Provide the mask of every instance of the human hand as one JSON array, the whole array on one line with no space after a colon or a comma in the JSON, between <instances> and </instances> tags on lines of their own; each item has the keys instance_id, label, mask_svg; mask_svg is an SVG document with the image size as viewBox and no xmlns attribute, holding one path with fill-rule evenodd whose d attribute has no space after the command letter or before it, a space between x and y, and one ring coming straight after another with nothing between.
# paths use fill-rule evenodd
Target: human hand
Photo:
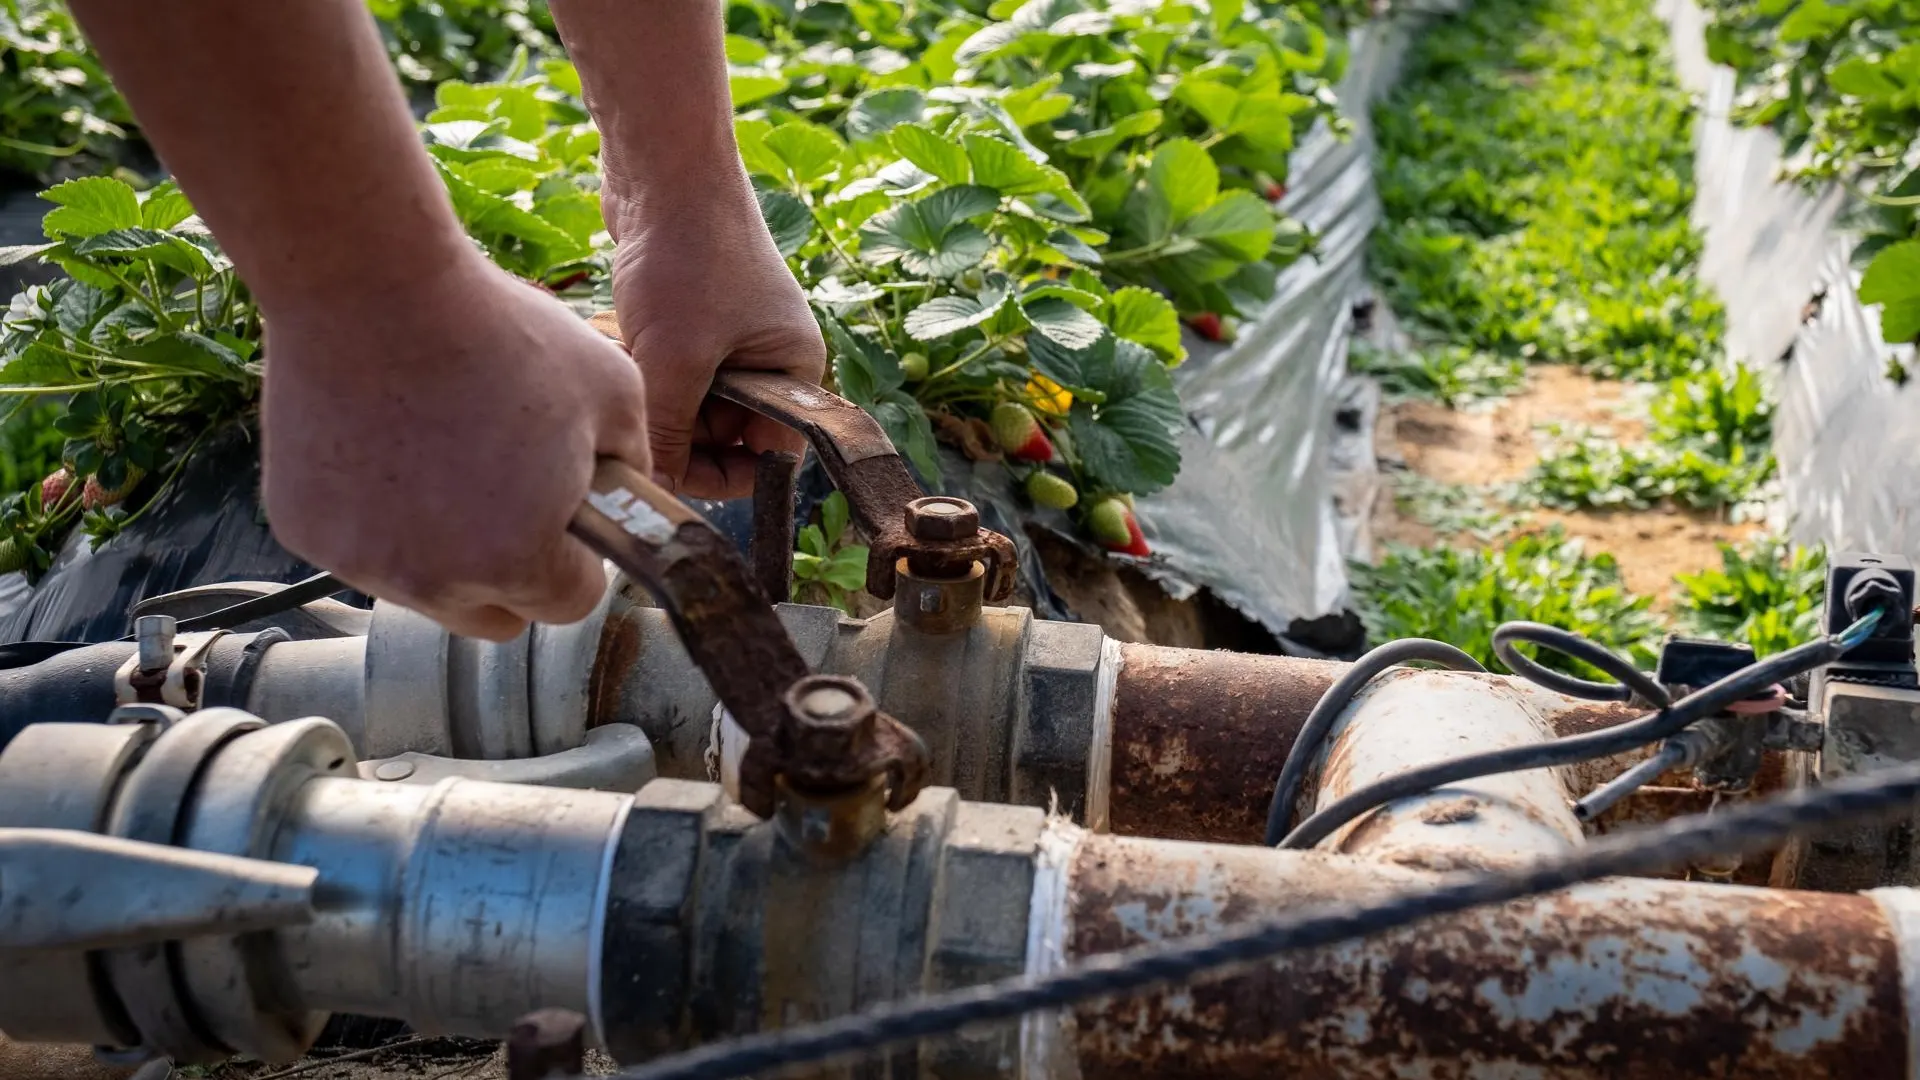
<instances>
[{"instance_id":1,"label":"human hand","mask_svg":"<svg viewBox=\"0 0 1920 1080\"><path fill-rule=\"evenodd\" d=\"M556 299L501 272L475 253L417 288L266 312L268 367L262 402L264 496L273 531L284 546L364 591L422 612L458 634L498 641L516 636L529 622L568 623L588 616L606 588L601 560L566 530L587 494L597 456L614 456L646 472L650 467L642 382L630 359Z\"/></svg>"},{"instance_id":2,"label":"human hand","mask_svg":"<svg viewBox=\"0 0 1920 1080\"><path fill-rule=\"evenodd\" d=\"M647 420L656 479L680 494L708 498L738 498L751 493L755 460L765 450L804 450L801 434L735 404L707 398L715 373L723 366L782 372L817 383L825 372L826 348L805 296L774 244L743 176L737 185L723 182L726 197L703 192L688 206L660 208L654 195L643 212L625 213L611 207L608 219L621 221L613 272L615 310L622 337L647 380L649 412Z\"/></svg>"}]
</instances>

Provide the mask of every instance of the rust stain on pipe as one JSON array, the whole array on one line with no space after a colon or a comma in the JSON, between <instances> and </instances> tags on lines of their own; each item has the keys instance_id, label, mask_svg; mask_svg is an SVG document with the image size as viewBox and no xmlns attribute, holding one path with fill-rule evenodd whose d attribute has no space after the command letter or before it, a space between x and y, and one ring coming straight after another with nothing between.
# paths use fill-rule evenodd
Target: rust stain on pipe
<instances>
[{"instance_id":1,"label":"rust stain on pipe","mask_svg":"<svg viewBox=\"0 0 1920 1080\"><path fill-rule=\"evenodd\" d=\"M1121 646L1123 665L1117 681L1112 728L1110 827L1115 833L1152 835L1172 839L1259 844L1274 783L1310 709L1349 665L1330 661L1129 644ZM1640 715L1635 709L1621 704L1595 703L1575 707L1549 717L1557 736L1616 726Z\"/></svg>"},{"instance_id":2,"label":"rust stain on pipe","mask_svg":"<svg viewBox=\"0 0 1920 1080\"><path fill-rule=\"evenodd\" d=\"M1298 953L1247 973L1088 1007L1076 1013L1076 1044L1083 1078L1419 1077L1428 1080L1481 1077L1629 1078L1717 1077L1867 1080L1908 1075L1908 1036L1895 941L1882 913L1870 897L1619 879L1532 901L1451 916L1334 948ZM1356 879L1356 860L1313 854L1265 856L1265 866L1230 851L1195 846L1183 852L1112 837L1088 839L1073 865L1067 950L1075 957L1203 932L1289 906L1357 900L1417 880L1384 866L1371 881Z\"/></svg>"},{"instance_id":3,"label":"rust stain on pipe","mask_svg":"<svg viewBox=\"0 0 1920 1080\"><path fill-rule=\"evenodd\" d=\"M1259 843L1274 782L1309 710L1346 666L1333 662L1127 644L1121 650L1123 663L1116 686L1113 716L1109 821L1114 832L1190 840Z\"/></svg>"},{"instance_id":4,"label":"rust stain on pipe","mask_svg":"<svg viewBox=\"0 0 1920 1080\"><path fill-rule=\"evenodd\" d=\"M589 688L588 728L611 723L632 723L623 708L623 691L632 669L641 655L642 631L636 620L623 610L608 615L598 645Z\"/></svg>"}]
</instances>

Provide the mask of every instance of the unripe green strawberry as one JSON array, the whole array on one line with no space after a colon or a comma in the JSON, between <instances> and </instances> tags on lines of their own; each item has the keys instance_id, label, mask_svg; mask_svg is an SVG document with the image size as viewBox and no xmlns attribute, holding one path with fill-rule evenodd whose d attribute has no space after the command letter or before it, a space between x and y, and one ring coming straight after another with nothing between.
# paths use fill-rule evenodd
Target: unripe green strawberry
<instances>
[{"instance_id":1,"label":"unripe green strawberry","mask_svg":"<svg viewBox=\"0 0 1920 1080\"><path fill-rule=\"evenodd\" d=\"M1078 492L1068 480L1043 470L1035 472L1027 478L1025 488L1029 498L1037 505L1054 509L1069 509L1078 503Z\"/></svg>"},{"instance_id":2,"label":"unripe green strawberry","mask_svg":"<svg viewBox=\"0 0 1920 1080\"><path fill-rule=\"evenodd\" d=\"M1004 401L993 409L991 421L996 440L1009 456L1017 460L1043 463L1053 460L1054 449L1035 417L1024 406Z\"/></svg>"},{"instance_id":3,"label":"unripe green strawberry","mask_svg":"<svg viewBox=\"0 0 1920 1080\"><path fill-rule=\"evenodd\" d=\"M100 480L97 474L88 476L82 491L81 501L84 508L90 510L98 510L118 504L128 496L144 477L145 471L136 466L128 466L124 481L116 488L107 488Z\"/></svg>"},{"instance_id":4,"label":"unripe green strawberry","mask_svg":"<svg viewBox=\"0 0 1920 1080\"><path fill-rule=\"evenodd\" d=\"M929 372L929 360L925 354L917 352L910 352L901 357L900 364L905 379L909 382L919 382L924 380Z\"/></svg>"},{"instance_id":5,"label":"unripe green strawberry","mask_svg":"<svg viewBox=\"0 0 1920 1080\"><path fill-rule=\"evenodd\" d=\"M9 574L25 569L28 561L28 549L18 538L8 537L0 541L0 574Z\"/></svg>"},{"instance_id":6,"label":"unripe green strawberry","mask_svg":"<svg viewBox=\"0 0 1920 1080\"><path fill-rule=\"evenodd\" d=\"M74 473L63 467L44 478L41 485L41 503L43 508L50 510L58 507L62 500L66 498L74 480Z\"/></svg>"},{"instance_id":7,"label":"unripe green strawberry","mask_svg":"<svg viewBox=\"0 0 1920 1080\"><path fill-rule=\"evenodd\" d=\"M1085 519L1088 530L1096 540L1105 546L1126 545L1131 542L1132 534L1129 525L1131 513L1123 502L1116 498L1107 497L1094 504L1089 510Z\"/></svg>"}]
</instances>

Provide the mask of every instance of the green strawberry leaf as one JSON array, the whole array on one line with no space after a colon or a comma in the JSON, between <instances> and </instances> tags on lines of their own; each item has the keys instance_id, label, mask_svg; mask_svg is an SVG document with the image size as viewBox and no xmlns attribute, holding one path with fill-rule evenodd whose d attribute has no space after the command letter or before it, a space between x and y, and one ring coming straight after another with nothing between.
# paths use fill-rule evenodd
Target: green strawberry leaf
<instances>
[{"instance_id":1,"label":"green strawberry leaf","mask_svg":"<svg viewBox=\"0 0 1920 1080\"><path fill-rule=\"evenodd\" d=\"M205 251L174 233L145 228L129 228L115 230L75 241L72 246L73 253L94 258L105 255L142 259L192 277L204 277L215 270Z\"/></svg>"},{"instance_id":2,"label":"green strawberry leaf","mask_svg":"<svg viewBox=\"0 0 1920 1080\"><path fill-rule=\"evenodd\" d=\"M756 195L761 212L781 254L789 258L797 253L811 237L814 226L813 214L802 201L787 192L759 190Z\"/></svg>"},{"instance_id":3,"label":"green strawberry leaf","mask_svg":"<svg viewBox=\"0 0 1920 1080\"><path fill-rule=\"evenodd\" d=\"M1063 298L1054 296L1045 296L1037 299L1023 299L1023 311L1036 332L1052 342L1068 349L1084 349L1092 346L1106 335L1105 327L1087 311Z\"/></svg>"},{"instance_id":4,"label":"green strawberry leaf","mask_svg":"<svg viewBox=\"0 0 1920 1080\"><path fill-rule=\"evenodd\" d=\"M1101 338L1101 346L1084 352L1082 385L1097 389L1105 400L1096 405L1078 395L1067 425L1086 472L1101 487L1147 495L1170 485L1180 468L1178 435L1184 419L1179 400L1165 367L1149 348L1108 335Z\"/></svg>"},{"instance_id":5,"label":"green strawberry leaf","mask_svg":"<svg viewBox=\"0 0 1920 1080\"><path fill-rule=\"evenodd\" d=\"M996 315L1009 295L1004 289L984 292L979 298L953 295L930 299L909 312L904 319L904 327L909 336L919 341L938 340L982 324Z\"/></svg>"},{"instance_id":6,"label":"green strawberry leaf","mask_svg":"<svg viewBox=\"0 0 1920 1080\"><path fill-rule=\"evenodd\" d=\"M846 116L846 127L849 134L856 139L871 139L884 135L901 125L919 122L924 114L926 101L924 92L912 87L893 87L865 92L855 99Z\"/></svg>"},{"instance_id":7,"label":"green strawberry leaf","mask_svg":"<svg viewBox=\"0 0 1920 1080\"><path fill-rule=\"evenodd\" d=\"M825 127L803 121L793 121L775 128L765 136L763 143L767 151L784 165L784 175L800 186L811 186L832 173L846 148L840 138Z\"/></svg>"},{"instance_id":8,"label":"green strawberry leaf","mask_svg":"<svg viewBox=\"0 0 1920 1080\"><path fill-rule=\"evenodd\" d=\"M62 182L40 193L42 199L56 204L57 208L43 218L43 227L49 237L83 238L100 235L115 230L141 227L143 223L141 207L133 188L120 180L108 177L88 177Z\"/></svg>"},{"instance_id":9,"label":"green strawberry leaf","mask_svg":"<svg viewBox=\"0 0 1920 1080\"><path fill-rule=\"evenodd\" d=\"M835 381L842 395L872 413L883 397L899 389L906 381L897 360L881 346L853 333L838 318L828 315L821 318L833 356Z\"/></svg>"},{"instance_id":10,"label":"green strawberry leaf","mask_svg":"<svg viewBox=\"0 0 1920 1080\"><path fill-rule=\"evenodd\" d=\"M1178 363L1185 357L1177 311L1169 300L1152 290L1131 285L1113 293L1107 313L1108 322L1117 337L1144 344L1171 363Z\"/></svg>"},{"instance_id":11,"label":"green strawberry leaf","mask_svg":"<svg viewBox=\"0 0 1920 1080\"><path fill-rule=\"evenodd\" d=\"M1888 245L1877 254L1864 273L1859 293L1861 302L1882 304L1881 318L1883 339L1891 343L1904 343L1920 338L1920 241L1907 241Z\"/></svg>"},{"instance_id":12,"label":"green strawberry leaf","mask_svg":"<svg viewBox=\"0 0 1920 1080\"><path fill-rule=\"evenodd\" d=\"M862 258L883 265L897 261L910 273L948 278L980 263L993 245L986 231L964 219L991 212L998 204L998 194L975 185L941 189L915 202L901 204L875 215L860 231Z\"/></svg>"},{"instance_id":13,"label":"green strawberry leaf","mask_svg":"<svg viewBox=\"0 0 1920 1080\"><path fill-rule=\"evenodd\" d=\"M1069 156L1084 158L1100 158L1111 152L1127 140L1152 133L1160 127L1163 121L1163 112L1155 108L1135 113L1118 120L1110 126L1089 131L1069 139L1063 146Z\"/></svg>"},{"instance_id":14,"label":"green strawberry leaf","mask_svg":"<svg viewBox=\"0 0 1920 1080\"><path fill-rule=\"evenodd\" d=\"M918 470L930 486L937 487L941 482L942 476L937 445L929 419L918 401L906 392L896 389L888 392L872 411L893 443Z\"/></svg>"},{"instance_id":15,"label":"green strawberry leaf","mask_svg":"<svg viewBox=\"0 0 1920 1080\"><path fill-rule=\"evenodd\" d=\"M733 107L737 109L779 93L788 87L788 79L764 68L729 66L729 93Z\"/></svg>"},{"instance_id":16,"label":"green strawberry leaf","mask_svg":"<svg viewBox=\"0 0 1920 1080\"><path fill-rule=\"evenodd\" d=\"M167 230L174 228L193 214L190 203L174 182L167 180L144 193L140 198L141 213L140 225L145 228Z\"/></svg>"},{"instance_id":17,"label":"green strawberry leaf","mask_svg":"<svg viewBox=\"0 0 1920 1080\"><path fill-rule=\"evenodd\" d=\"M1269 204L1251 192L1241 190L1227 193L1193 216L1178 228L1179 235L1204 242L1208 246L1241 262L1254 262L1263 258L1272 245L1275 219Z\"/></svg>"},{"instance_id":18,"label":"green strawberry leaf","mask_svg":"<svg viewBox=\"0 0 1920 1080\"><path fill-rule=\"evenodd\" d=\"M895 150L914 165L948 184L965 184L971 177L971 165L966 149L958 143L947 139L921 124L907 123L896 126L891 132L890 138Z\"/></svg>"},{"instance_id":19,"label":"green strawberry leaf","mask_svg":"<svg viewBox=\"0 0 1920 1080\"><path fill-rule=\"evenodd\" d=\"M1050 166L1037 162L1013 145L1000 139L970 133L963 136L965 151L970 162L973 182L996 190L1004 195L1015 196L1044 193L1071 192L1071 183L1065 174Z\"/></svg>"},{"instance_id":20,"label":"green strawberry leaf","mask_svg":"<svg viewBox=\"0 0 1920 1080\"><path fill-rule=\"evenodd\" d=\"M1155 154L1148 170L1147 185L1165 204L1174 223L1183 222L1214 202L1219 193L1219 172L1210 155L1193 140L1182 138L1164 143Z\"/></svg>"}]
</instances>

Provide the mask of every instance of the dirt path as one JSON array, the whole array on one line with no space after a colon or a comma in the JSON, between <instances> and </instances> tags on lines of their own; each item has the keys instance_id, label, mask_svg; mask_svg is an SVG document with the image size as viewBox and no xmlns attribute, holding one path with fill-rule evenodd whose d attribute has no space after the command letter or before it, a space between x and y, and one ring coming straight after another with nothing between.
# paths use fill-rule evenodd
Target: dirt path
<instances>
[{"instance_id":1,"label":"dirt path","mask_svg":"<svg viewBox=\"0 0 1920 1080\"><path fill-rule=\"evenodd\" d=\"M1674 603L1674 576L1720 565L1718 543L1742 541L1759 531L1757 525L1729 523L1718 514L1675 509L1605 512L1514 509L1502 499L1501 488L1523 479L1538 459L1542 428L1555 424L1604 430L1624 442L1642 441L1648 433L1643 410L1653 387L1596 379L1568 366L1542 365L1531 369L1526 389L1507 398L1459 410L1427 401L1400 402L1385 409L1376 433L1376 449L1386 472L1372 522L1375 541L1427 546L1437 543L1474 544L1558 525L1593 551L1614 554L1630 591L1655 598L1655 608L1666 609ZM1446 514L1436 523L1401 505L1401 500L1424 485L1407 474L1443 485L1458 485L1469 501L1480 501L1489 519L1498 519L1484 535L1449 527Z\"/></svg>"}]
</instances>

